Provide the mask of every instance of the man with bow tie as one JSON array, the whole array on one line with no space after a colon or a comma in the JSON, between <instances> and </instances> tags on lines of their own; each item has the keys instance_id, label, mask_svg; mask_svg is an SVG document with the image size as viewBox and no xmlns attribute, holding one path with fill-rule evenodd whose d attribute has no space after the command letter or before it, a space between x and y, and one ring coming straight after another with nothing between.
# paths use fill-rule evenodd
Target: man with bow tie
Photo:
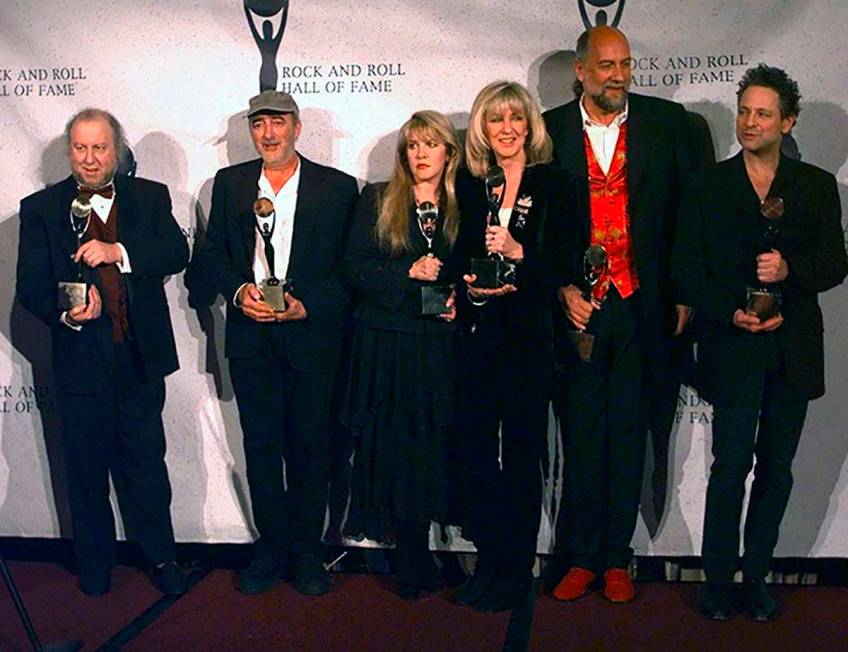
<instances>
[{"instance_id":1,"label":"man with bow tie","mask_svg":"<svg viewBox=\"0 0 848 652\"><path fill-rule=\"evenodd\" d=\"M124 131L112 114L98 109L86 109L72 116L65 129L72 175L63 181L22 199L16 293L21 304L50 327L56 392L63 425L63 438L74 539L82 591L96 597L108 592L115 553L115 527L109 496L109 473L120 474L127 501L122 501L123 519L130 534L135 536L151 566L151 576L163 594L179 595L186 590L186 579L175 563L175 547L170 511L171 492L165 460L165 439L161 415L165 397L164 377L179 367L163 283L164 277L182 272L188 261L188 245L171 212L169 190L159 183L115 174L120 157L127 149ZM57 299L58 283L76 279L79 267L87 287L87 303L63 309ZM75 197L92 206L79 246L70 209Z\"/></svg>"}]
</instances>

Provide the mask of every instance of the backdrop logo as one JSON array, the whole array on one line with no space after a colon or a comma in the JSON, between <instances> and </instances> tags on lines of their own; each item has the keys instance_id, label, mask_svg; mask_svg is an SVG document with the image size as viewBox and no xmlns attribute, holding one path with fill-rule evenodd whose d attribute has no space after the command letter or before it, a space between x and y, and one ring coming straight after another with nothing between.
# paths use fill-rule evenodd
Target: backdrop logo
<instances>
[{"instance_id":1,"label":"backdrop logo","mask_svg":"<svg viewBox=\"0 0 848 652\"><path fill-rule=\"evenodd\" d=\"M610 25L614 27L618 27L625 4L625 0L578 0L579 9L584 24L587 29L597 25ZM617 3L618 5L616 9L614 18L610 22L608 8ZM593 21L587 10L587 5L596 10Z\"/></svg>"},{"instance_id":2,"label":"backdrop logo","mask_svg":"<svg viewBox=\"0 0 848 652\"><path fill-rule=\"evenodd\" d=\"M244 0L244 10L253 37L261 54L261 64L259 76L260 91L277 88L278 74L276 62L277 55L285 30L289 5L289 0Z\"/></svg>"}]
</instances>

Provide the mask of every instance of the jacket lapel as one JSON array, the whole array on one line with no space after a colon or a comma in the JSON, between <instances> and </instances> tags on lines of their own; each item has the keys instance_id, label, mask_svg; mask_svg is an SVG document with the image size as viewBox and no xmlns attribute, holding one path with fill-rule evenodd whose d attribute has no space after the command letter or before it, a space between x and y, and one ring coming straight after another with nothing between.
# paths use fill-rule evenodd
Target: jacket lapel
<instances>
[{"instance_id":1,"label":"jacket lapel","mask_svg":"<svg viewBox=\"0 0 848 652\"><path fill-rule=\"evenodd\" d=\"M641 105L637 98L631 95L628 106L627 129L627 168L628 190L630 198L638 198L640 194L640 185L645 172L649 155L650 141L652 134L649 133L650 127L647 118L640 109Z\"/></svg>"},{"instance_id":2,"label":"jacket lapel","mask_svg":"<svg viewBox=\"0 0 848 652\"><path fill-rule=\"evenodd\" d=\"M138 214L139 202L132 184L126 177L116 175L113 182L115 189L115 199L118 212L118 241L124 239L128 236L137 232L139 221Z\"/></svg>"},{"instance_id":3,"label":"jacket lapel","mask_svg":"<svg viewBox=\"0 0 848 652\"><path fill-rule=\"evenodd\" d=\"M580 179L586 179L588 174L588 163L586 155L582 119L579 107L579 100L575 100L566 107L567 111L564 117L564 128L562 134L562 148L557 150L557 155L560 160L561 166L571 172Z\"/></svg>"},{"instance_id":4,"label":"jacket lapel","mask_svg":"<svg viewBox=\"0 0 848 652\"><path fill-rule=\"evenodd\" d=\"M54 228L62 251L71 256L77 251L77 239L71 226L70 215L70 205L77 193L77 183L73 177L69 176L57 185L57 191L52 212L55 217L51 217L52 228Z\"/></svg>"},{"instance_id":5,"label":"jacket lapel","mask_svg":"<svg viewBox=\"0 0 848 652\"><path fill-rule=\"evenodd\" d=\"M248 270L252 268L255 249L256 229L255 215L253 209L253 205L258 193L258 180L262 172L262 163L261 158L242 168L242 181L238 184L236 202L238 214L238 225L242 238L246 263Z\"/></svg>"},{"instance_id":6,"label":"jacket lapel","mask_svg":"<svg viewBox=\"0 0 848 652\"><path fill-rule=\"evenodd\" d=\"M298 273L303 264L311 236L317 226L317 222L315 208L317 199L321 192L320 186L323 180L323 175L318 167L300 154L301 167L294 221L292 241L289 265L286 276L293 279Z\"/></svg>"}]
</instances>

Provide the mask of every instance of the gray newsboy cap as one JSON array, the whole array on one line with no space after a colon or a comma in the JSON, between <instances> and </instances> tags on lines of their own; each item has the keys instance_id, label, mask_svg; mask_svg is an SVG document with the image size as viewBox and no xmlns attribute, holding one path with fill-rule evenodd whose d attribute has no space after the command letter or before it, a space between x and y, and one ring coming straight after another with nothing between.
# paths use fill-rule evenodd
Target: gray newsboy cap
<instances>
[{"instance_id":1,"label":"gray newsboy cap","mask_svg":"<svg viewBox=\"0 0 848 652\"><path fill-rule=\"evenodd\" d=\"M296 119L299 118L299 109L294 99L287 93L274 90L265 90L250 99L246 118L251 118L256 115L262 113L292 113Z\"/></svg>"}]
</instances>

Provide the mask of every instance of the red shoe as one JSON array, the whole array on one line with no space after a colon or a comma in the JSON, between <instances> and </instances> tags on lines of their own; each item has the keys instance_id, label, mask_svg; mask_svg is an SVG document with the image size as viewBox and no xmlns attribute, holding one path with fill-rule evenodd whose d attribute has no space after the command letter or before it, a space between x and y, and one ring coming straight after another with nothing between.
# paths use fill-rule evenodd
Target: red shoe
<instances>
[{"instance_id":1,"label":"red shoe","mask_svg":"<svg viewBox=\"0 0 848 652\"><path fill-rule=\"evenodd\" d=\"M608 600L614 603L626 603L632 601L635 596L635 588L627 570L620 568L611 568L606 571L604 575L605 584L604 595Z\"/></svg>"},{"instance_id":2,"label":"red shoe","mask_svg":"<svg viewBox=\"0 0 848 652\"><path fill-rule=\"evenodd\" d=\"M555 599L562 601L570 601L575 600L586 594L589 586L596 576L596 574L583 568L577 567L572 567L566 575L555 588L552 594Z\"/></svg>"}]
</instances>

